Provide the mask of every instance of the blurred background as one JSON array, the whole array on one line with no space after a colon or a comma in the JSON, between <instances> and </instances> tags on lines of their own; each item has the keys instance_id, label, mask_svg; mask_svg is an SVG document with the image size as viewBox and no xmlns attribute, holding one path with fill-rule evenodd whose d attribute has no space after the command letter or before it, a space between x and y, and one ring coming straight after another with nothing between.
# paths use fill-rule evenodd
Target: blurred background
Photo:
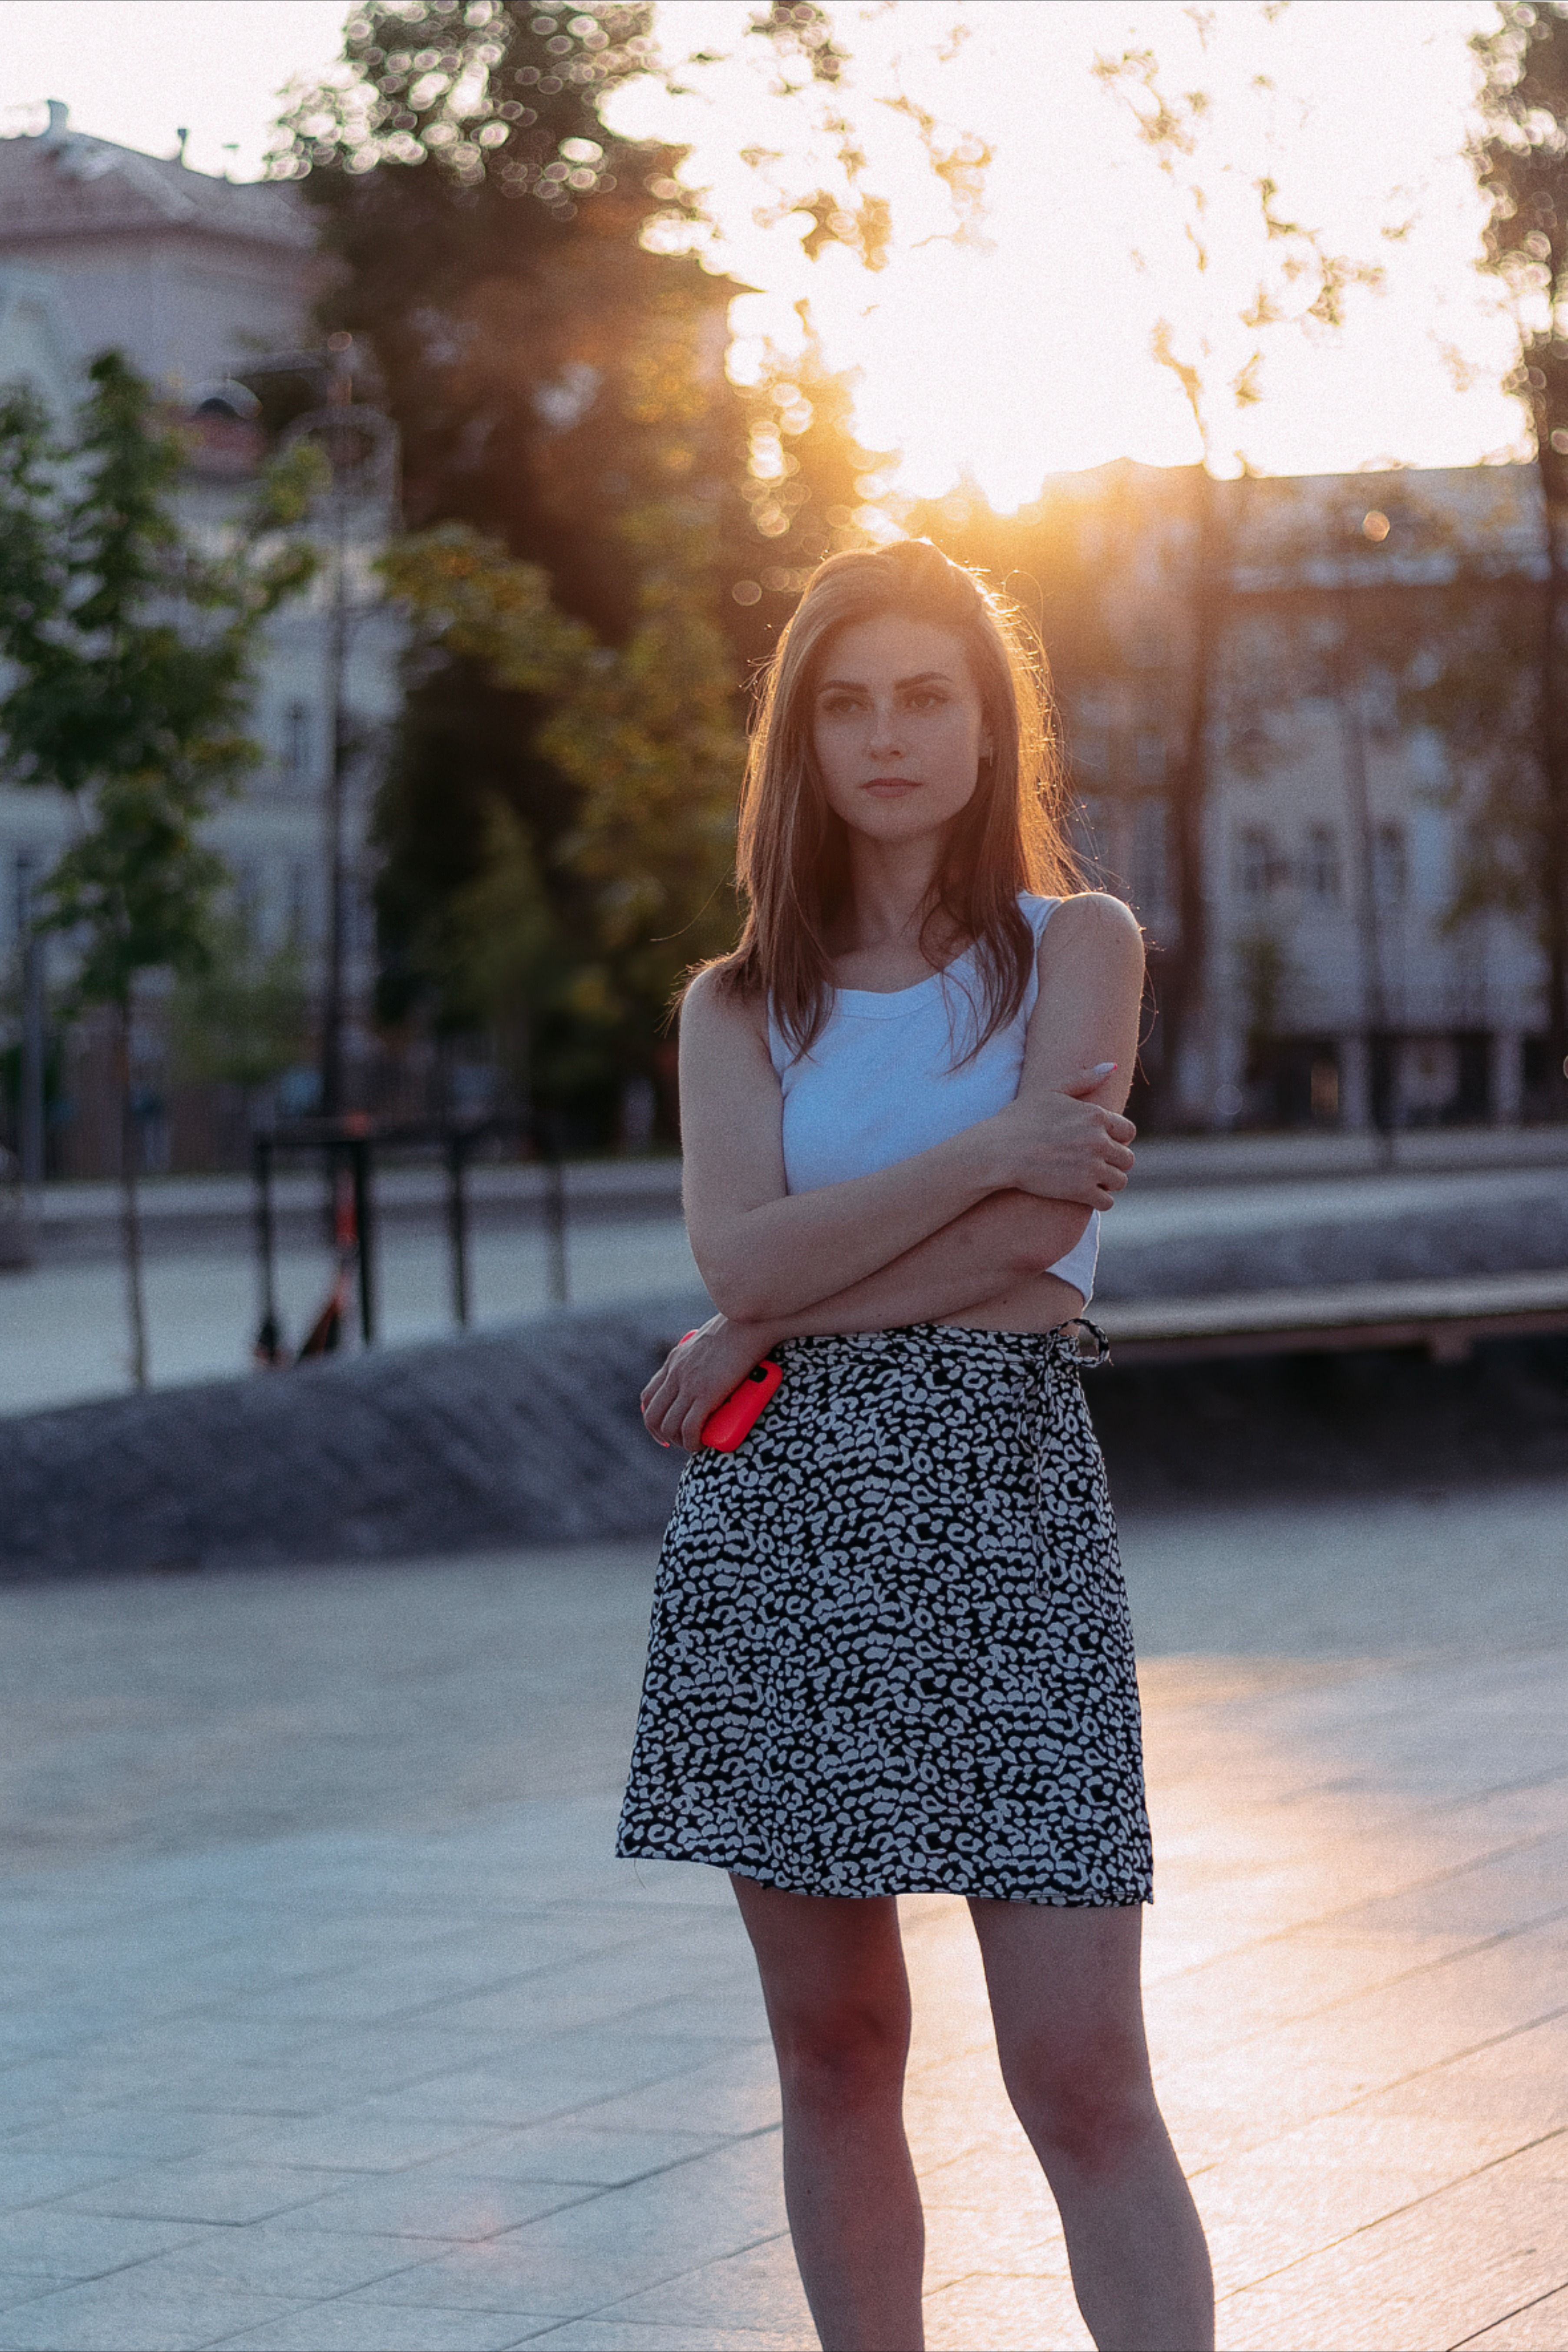
<instances>
[{"instance_id":1,"label":"blurred background","mask_svg":"<svg viewBox=\"0 0 1568 2352\"><path fill-rule=\"evenodd\" d=\"M1271 6L691 4L531 7L517 0L11 2L0 109L0 500L9 551L0 595L0 1411L244 1369L246 1362L694 1288L680 1225L671 989L733 936L732 814L752 680L814 564L833 550L918 533L1001 581L1039 627L1056 694L1066 818L1089 879L1126 897L1149 931L1152 982L1135 1100L1151 1211L1107 1244L1107 1297L1196 1297L1268 1286L1184 1234L1321 1228L1293 1284L1552 1272L1568 1094L1568 696L1563 527L1568 491L1568 27L1556 10L1457 0ZM1562 1305L1542 1292L1468 1304L1515 1320L1542 1331ZM1371 1217L1383 1254L1343 1243Z\"/></svg>"}]
</instances>

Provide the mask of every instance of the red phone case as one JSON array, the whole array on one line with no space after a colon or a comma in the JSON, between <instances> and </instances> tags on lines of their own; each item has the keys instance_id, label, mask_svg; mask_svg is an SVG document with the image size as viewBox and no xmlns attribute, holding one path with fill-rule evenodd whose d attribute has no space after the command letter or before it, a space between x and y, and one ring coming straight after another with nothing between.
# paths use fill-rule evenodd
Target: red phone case
<instances>
[{"instance_id":1,"label":"red phone case","mask_svg":"<svg viewBox=\"0 0 1568 2352\"><path fill-rule=\"evenodd\" d=\"M715 1450L736 1451L781 1383L783 1369L772 1359L763 1359L710 1415L701 1431L701 1444Z\"/></svg>"}]
</instances>

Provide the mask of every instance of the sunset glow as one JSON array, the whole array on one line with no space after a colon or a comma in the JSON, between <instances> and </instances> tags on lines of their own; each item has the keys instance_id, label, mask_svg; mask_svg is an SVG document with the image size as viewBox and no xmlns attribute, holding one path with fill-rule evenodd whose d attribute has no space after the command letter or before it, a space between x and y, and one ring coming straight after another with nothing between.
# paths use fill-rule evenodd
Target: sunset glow
<instances>
[{"instance_id":1,"label":"sunset glow","mask_svg":"<svg viewBox=\"0 0 1568 2352\"><path fill-rule=\"evenodd\" d=\"M868 446L898 453L897 487L938 495L969 477L1000 508L1028 500L1046 476L1125 456L1167 465L1197 456L1197 435L1178 383L1150 354L1155 321L1169 320L1174 347L1222 381L1246 362L1255 340L1236 317L1281 254L1263 237L1254 183L1265 172L1278 183L1279 211L1318 231L1331 250L1383 268L1382 290L1352 288L1342 331L1279 326L1264 336L1258 403L1241 414L1218 402L1214 462L1280 472L1469 463L1519 449L1521 416L1500 389L1511 334L1494 289L1475 271L1482 209L1461 151L1474 81L1467 36L1493 16L1484 0L1298 0L1272 20L1249 0L1203 9L1100 0L901 0L895 5L831 5L827 12L853 61L842 90L816 89L806 105L769 94L781 61L748 31L756 0L661 0L655 17L666 61L702 52L675 96L651 78L618 91L608 107L614 127L687 143L683 179L705 192L718 227L704 257L756 290L735 302L733 371L754 371L763 341L798 345L804 300L830 364L858 371L857 423ZM332 58L345 7L327 0L7 0L0 127L22 129L43 97L66 97L79 127L165 153L188 123L193 163L250 177L259 170L279 89ZM871 273L840 248L806 258L800 215L757 225L770 205L769 166L742 157L784 150L775 178L797 190L831 183L838 136L802 132L819 100L842 100L867 158L862 186L888 197L894 221L886 268ZM1183 191L1140 142L1127 102L1094 78L1094 59L1145 46L1156 51L1168 89L1213 98L1189 172L1207 194L1212 265L1195 270ZM969 132L993 151L967 238L900 99L931 116L941 152Z\"/></svg>"},{"instance_id":2,"label":"sunset glow","mask_svg":"<svg viewBox=\"0 0 1568 2352\"><path fill-rule=\"evenodd\" d=\"M1237 318L1279 256L1264 235L1253 181L1265 172L1279 184L1277 208L1319 231L1331 250L1382 268L1382 289L1352 289L1343 330L1279 328L1264 336L1258 404L1221 423L1215 461L1234 471L1237 449L1261 471L1336 470L1382 463L1465 464L1518 445L1520 414L1500 390L1511 331L1475 266L1483 209L1461 152L1474 79L1466 37L1493 13L1475 0L1299 0L1275 20L1241 0L1207 11L1093 0L979 0L979 5L831 9L853 58L853 115L868 153L867 183L891 198L896 235L887 268L870 274L839 250L807 260L793 226L757 226L758 180L737 149L784 146L800 113L764 94L743 0L668 0L658 12L667 55L703 45L735 60L689 73L687 99L642 83L616 96L614 121L690 143L683 178L709 194L723 234L710 258L762 291L735 304L736 370L745 372L763 336L787 345L800 332L794 305L807 299L829 362L858 369L858 420L868 445L900 450L900 488L937 495L967 475L1001 508L1028 499L1046 475L1125 456L1171 465L1198 455L1196 431L1178 384L1150 355L1153 322L1168 318L1179 357L1210 341L1215 376L1235 373L1258 341ZM1094 78L1095 57L1152 47L1172 92L1206 91L1214 106L1189 166L1207 195L1210 267L1195 269L1181 191L1140 142L1128 105ZM938 118L944 140L973 130L993 148L977 237L966 243L908 124L886 101L900 90Z\"/></svg>"}]
</instances>

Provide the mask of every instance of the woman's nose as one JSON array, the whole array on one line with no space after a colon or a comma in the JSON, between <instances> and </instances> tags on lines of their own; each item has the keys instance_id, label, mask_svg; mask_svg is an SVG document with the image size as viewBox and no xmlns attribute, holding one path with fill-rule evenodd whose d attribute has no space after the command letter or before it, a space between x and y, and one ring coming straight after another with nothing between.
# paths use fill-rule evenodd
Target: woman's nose
<instances>
[{"instance_id":1,"label":"woman's nose","mask_svg":"<svg viewBox=\"0 0 1568 2352\"><path fill-rule=\"evenodd\" d=\"M890 709L874 711L867 747L874 756L901 757L903 748L896 712Z\"/></svg>"}]
</instances>

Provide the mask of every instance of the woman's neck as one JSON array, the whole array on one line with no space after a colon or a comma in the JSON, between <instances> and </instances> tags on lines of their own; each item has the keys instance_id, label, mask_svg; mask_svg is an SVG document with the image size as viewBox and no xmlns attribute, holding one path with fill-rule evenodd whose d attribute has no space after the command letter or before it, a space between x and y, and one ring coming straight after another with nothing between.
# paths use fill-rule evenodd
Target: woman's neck
<instances>
[{"instance_id":1,"label":"woman's neck","mask_svg":"<svg viewBox=\"0 0 1568 2352\"><path fill-rule=\"evenodd\" d=\"M923 922L930 908L938 869L941 844L920 839L905 843L883 843L851 835L849 841L849 891L836 928L836 946L841 953L870 952L918 946Z\"/></svg>"},{"instance_id":2,"label":"woman's neck","mask_svg":"<svg viewBox=\"0 0 1568 2352\"><path fill-rule=\"evenodd\" d=\"M834 974L837 986L884 992L909 986L946 963L968 943L962 937L923 936L937 878L940 846L922 842L884 845L850 837L850 890L832 931Z\"/></svg>"}]
</instances>

